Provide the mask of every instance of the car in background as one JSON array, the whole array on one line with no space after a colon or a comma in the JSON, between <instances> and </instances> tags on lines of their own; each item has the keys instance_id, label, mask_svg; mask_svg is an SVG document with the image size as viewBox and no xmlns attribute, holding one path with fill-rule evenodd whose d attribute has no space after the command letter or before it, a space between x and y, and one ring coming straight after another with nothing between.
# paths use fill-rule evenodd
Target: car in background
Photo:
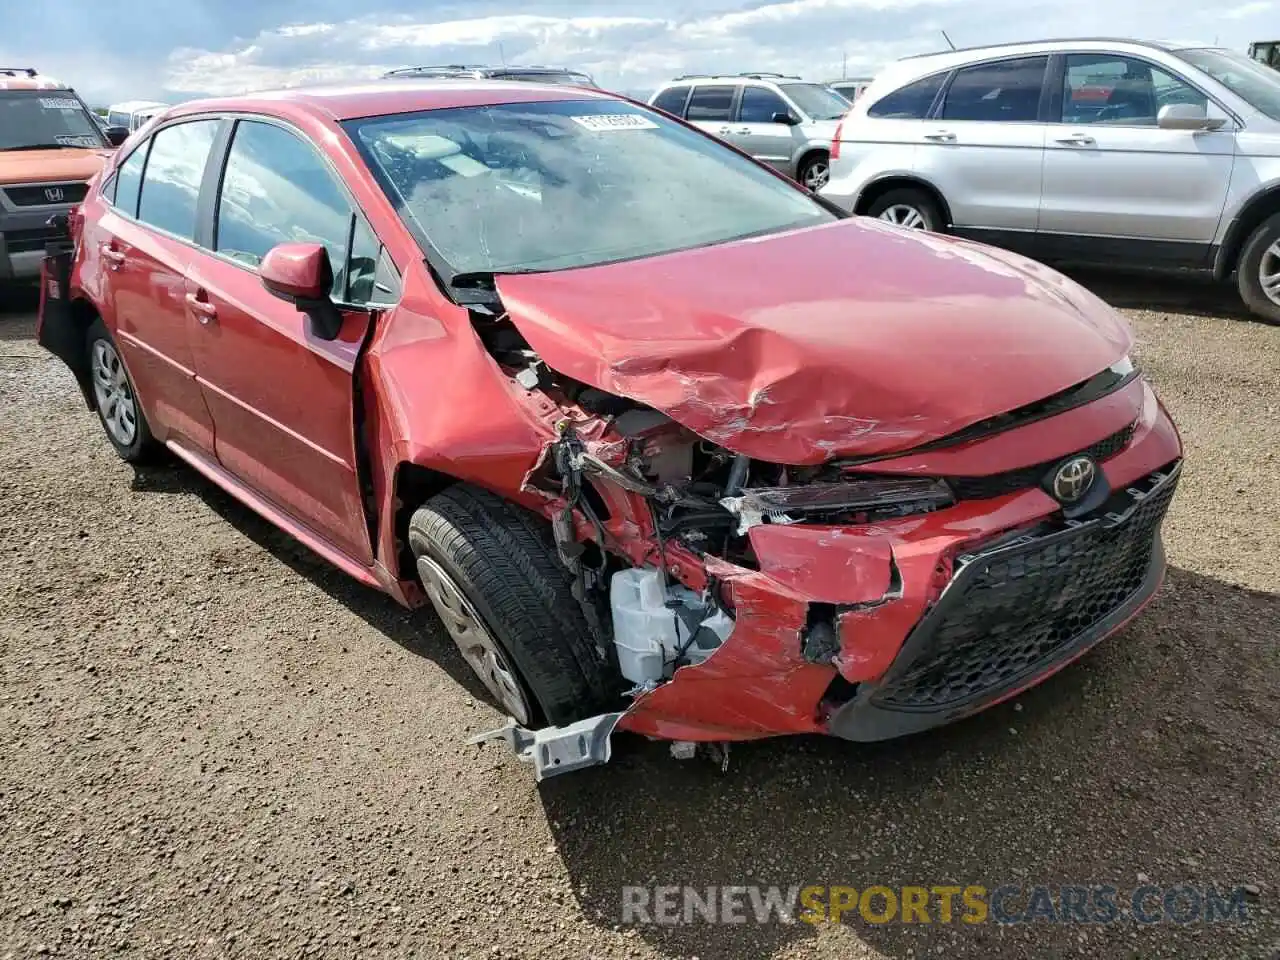
<instances>
[{"instance_id":1,"label":"car in background","mask_svg":"<svg viewBox=\"0 0 1280 960\"><path fill-rule=\"evenodd\" d=\"M855 102L865 91L872 82L873 78L849 78L829 81L826 85L838 93L851 103Z\"/></svg>"},{"instance_id":2,"label":"car in background","mask_svg":"<svg viewBox=\"0 0 1280 960\"><path fill-rule=\"evenodd\" d=\"M1242 54L1226 49L1086 38L974 48L904 59L885 70L853 107L833 140L831 178L822 195L852 212L885 219L905 227L952 232L1026 253L1043 260L1200 271L1221 280L1235 276L1239 293L1254 316L1280 324L1280 74Z\"/></svg>"},{"instance_id":3,"label":"car in background","mask_svg":"<svg viewBox=\"0 0 1280 960\"><path fill-rule=\"evenodd\" d=\"M0 286L15 281L31 281L38 278L46 242L55 234L48 224L50 216L67 213L86 194L87 182L99 171L111 147L123 141L127 131L116 128L103 129L74 89L28 67L0 67Z\"/></svg>"},{"instance_id":4,"label":"car in background","mask_svg":"<svg viewBox=\"0 0 1280 960\"><path fill-rule=\"evenodd\" d=\"M440 66L413 66L391 70L383 75L383 79L437 79L446 78L505 80L550 83L594 88L598 85L589 74L567 68L535 65L522 66L444 65Z\"/></svg>"},{"instance_id":5,"label":"car in background","mask_svg":"<svg viewBox=\"0 0 1280 960\"><path fill-rule=\"evenodd\" d=\"M1064 667L1127 621L1152 597L1165 569L1159 529L1180 477L1181 446L1173 423L1128 355L1132 336L1118 312L1048 267L981 245L854 218L712 136L638 103L587 88L479 81L421 81L310 88L180 104L133 137L72 216L64 244L50 251L36 338L69 366L119 457L137 463L165 448L349 575L409 606L430 605L509 723L496 732L547 777L607 761L615 729L676 741L726 741L808 732L872 741L924 730L1001 702Z\"/></svg>"},{"instance_id":6,"label":"car in background","mask_svg":"<svg viewBox=\"0 0 1280 960\"><path fill-rule=\"evenodd\" d=\"M648 103L720 138L816 191L827 182L830 150L837 123L850 106L849 102L823 84L804 81L799 77L773 73L753 72L730 75L683 75L655 90Z\"/></svg>"},{"instance_id":7,"label":"car in background","mask_svg":"<svg viewBox=\"0 0 1280 960\"><path fill-rule=\"evenodd\" d=\"M167 109L169 104L157 101L138 100L113 104L107 108L107 121L109 125L124 127L131 132L138 129L155 116Z\"/></svg>"}]
</instances>

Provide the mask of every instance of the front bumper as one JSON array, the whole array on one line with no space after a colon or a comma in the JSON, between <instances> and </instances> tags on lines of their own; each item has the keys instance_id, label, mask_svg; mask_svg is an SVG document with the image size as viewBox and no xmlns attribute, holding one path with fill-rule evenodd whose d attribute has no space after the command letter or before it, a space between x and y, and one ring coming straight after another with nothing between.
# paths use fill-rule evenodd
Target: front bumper
<instances>
[{"instance_id":1,"label":"front bumper","mask_svg":"<svg viewBox=\"0 0 1280 960\"><path fill-rule=\"evenodd\" d=\"M1182 449L1176 429L1146 383L1082 408L984 441L983 447L1013 455L1078 429L1109 433L1136 414L1130 441L1099 464L1112 496L1088 515L1065 520L1061 507L1038 486L966 501L944 510L860 527L758 525L749 532L761 569L751 571L712 559L706 567L735 607L736 628L706 662L678 669L671 681L638 697L618 723L618 729L675 740L740 740L795 733L826 733L857 740L882 739L932 727L990 706L1045 678L1117 629L1153 595L1165 568L1159 528L1177 484ZM972 452L960 449L935 455L964 460ZM828 643L813 642L824 623ZM919 473L931 472L921 456Z\"/></svg>"}]
</instances>

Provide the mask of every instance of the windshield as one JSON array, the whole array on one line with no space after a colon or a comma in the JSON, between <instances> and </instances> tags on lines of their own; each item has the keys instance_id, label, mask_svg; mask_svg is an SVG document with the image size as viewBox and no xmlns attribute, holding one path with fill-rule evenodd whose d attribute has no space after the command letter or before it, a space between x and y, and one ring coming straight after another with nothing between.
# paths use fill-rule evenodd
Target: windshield
<instances>
[{"instance_id":1,"label":"windshield","mask_svg":"<svg viewBox=\"0 0 1280 960\"><path fill-rule=\"evenodd\" d=\"M778 86L807 116L814 120L836 120L842 118L850 107L850 103L838 94L823 85L811 83L785 83Z\"/></svg>"},{"instance_id":2,"label":"windshield","mask_svg":"<svg viewBox=\"0 0 1280 960\"><path fill-rule=\"evenodd\" d=\"M1280 73L1243 55L1224 49L1204 48L1177 51L1177 55L1202 71L1243 99L1260 112L1271 119L1280 120Z\"/></svg>"},{"instance_id":3,"label":"windshield","mask_svg":"<svg viewBox=\"0 0 1280 960\"><path fill-rule=\"evenodd\" d=\"M68 91L34 90L0 91L0 150L71 147L99 148L106 146L101 131L79 99Z\"/></svg>"},{"instance_id":4,"label":"windshield","mask_svg":"<svg viewBox=\"0 0 1280 960\"><path fill-rule=\"evenodd\" d=\"M435 267L455 274L547 271L642 257L832 221L836 217L801 190L716 141L656 113L618 100L536 102L447 109L352 120L344 126Z\"/></svg>"}]
</instances>

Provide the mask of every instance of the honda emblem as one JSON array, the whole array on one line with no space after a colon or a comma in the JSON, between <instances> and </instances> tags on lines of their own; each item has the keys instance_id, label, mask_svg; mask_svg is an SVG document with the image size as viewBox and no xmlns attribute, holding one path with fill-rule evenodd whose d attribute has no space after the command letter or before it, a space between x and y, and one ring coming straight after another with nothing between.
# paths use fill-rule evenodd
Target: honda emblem
<instances>
[{"instance_id":1,"label":"honda emblem","mask_svg":"<svg viewBox=\"0 0 1280 960\"><path fill-rule=\"evenodd\" d=\"M46 187L43 192L50 203L59 203L64 201L65 194L62 187Z\"/></svg>"}]
</instances>

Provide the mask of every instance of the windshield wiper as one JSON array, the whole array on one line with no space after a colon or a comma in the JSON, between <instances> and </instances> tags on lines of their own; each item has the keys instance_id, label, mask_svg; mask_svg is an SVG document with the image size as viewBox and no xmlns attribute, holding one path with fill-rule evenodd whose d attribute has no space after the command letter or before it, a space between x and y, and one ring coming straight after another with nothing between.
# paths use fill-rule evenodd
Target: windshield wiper
<instances>
[{"instance_id":1,"label":"windshield wiper","mask_svg":"<svg viewBox=\"0 0 1280 960\"><path fill-rule=\"evenodd\" d=\"M53 149L85 149L82 147L73 147L72 145L56 143L38 143L34 144L28 144L6 147L0 147L0 150L7 152Z\"/></svg>"}]
</instances>

